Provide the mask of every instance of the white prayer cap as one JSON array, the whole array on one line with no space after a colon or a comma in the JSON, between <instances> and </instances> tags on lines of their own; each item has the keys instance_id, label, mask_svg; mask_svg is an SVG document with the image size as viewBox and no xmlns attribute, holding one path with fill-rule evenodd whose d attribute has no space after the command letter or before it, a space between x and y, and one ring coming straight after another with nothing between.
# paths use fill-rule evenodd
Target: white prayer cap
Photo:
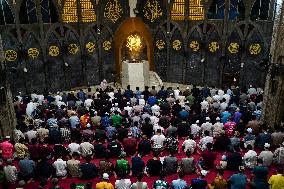
<instances>
[{"instance_id":1,"label":"white prayer cap","mask_svg":"<svg viewBox=\"0 0 284 189\"><path fill-rule=\"evenodd\" d=\"M9 136L4 137L7 139L8 139L12 138Z\"/></svg>"},{"instance_id":2,"label":"white prayer cap","mask_svg":"<svg viewBox=\"0 0 284 189\"><path fill-rule=\"evenodd\" d=\"M254 86L250 85L250 89L251 88Z\"/></svg>"},{"instance_id":3,"label":"white prayer cap","mask_svg":"<svg viewBox=\"0 0 284 189\"><path fill-rule=\"evenodd\" d=\"M127 105L130 105L130 102L127 102Z\"/></svg>"},{"instance_id":4,"label":"white prayer cap","mask_svg":"<svg viewBox=\"0 0 284 189\"><path fill-rule=\"evenodd\" d=\"M199 120L197 120L196 123L197 125L199 122Z\"/></svg>"},{"instance_id":5,"label":"white prayer cap","mask_svg":"<svg viewBox=\"0 0 284 189\"><path fill-rule=\"evenodd\" d=\"M189 87L186 87L186 89L189 89Z\"/></svg>"},{"instance_id":6,"label":"white prayer cap","mask_svg":"<svg viewBox=\"0 0 284 189\"><path fill-rule=\"evenodd\" d=\"M104 180L108 180L109 178L109 177L108 173L103 173L103 178Z\"/></svg>"},{"instance_id":7,"label":"white prayer cap","mask_svg":"<svg viewBox=\"0 0 284 189\"><path fill-rule=\"evenodd\" d=\"M118 106L118 103L113 104L116 106Z\"/></svg>"},{"instance_id":8,"label":"white prayer cap","mask_svg":"<svg viewBox=\"0 0 284 189\"><path fill-rule=\"evenodd\" d=\"M58 90L57 92L58 96L60 93Z\"/></svg>"},{"instance_id":9,"label":"white prayer cap","mask_svg":"<svg viewBox=\"0 0 284 189\"><path fill-rule=\"evenodd\" d=\"M221 159L224 161L225 161L227 157L225 156L227 155L222 155Z\"/></svg>"},{"instance_id":10,"label":"white prayer cap","mask_svg":"<svg viewBox=\"0 0 284 189\"><path fill-rule=\"evenodd\" d=\"M205 177L208 173L209 172L205 170L201 170L201 175L203 175Z\"/></svg>"},{"instance_id":11,"label":"white prayer cap","mask_svg":"<svg viewBox=\"0 0 284 189\"><path fill-rule=\"evenodd\" d=\"M216 121L220 121L220 118L218 117L217 116Z\"/></svg>"},{"instance_id":12,"label":"white prayer cap","mask_svg":"<svg viewBox=\"0 0 284 189\"><path fill-rule=\"evenodd\" d=\"M89 123L85 126L88 128L92 127L91 126L91 124Z\"/></svg>"},{"instance_id":13,"label":"white prayer cap","mask_svg":"<svg viewBox=\"0 0 284 189\"><path fill-rule=\"evenodd\" d=\"M250 128L248 128L247 131L248 133L252 133L252 129Z\"/></svg>"},{"instance_id":14,"label":"white prayer cap","mask_svg":"<svg viewBox=\"0 0 284 189\"><path fill-rule=\"evenodd\" d=\"M270 144L269 143L265 143L264 146L266 148L270 148Z\"/></svg>"},{"instance_id":15,"label":"white prayer cap","mask_svg":"<svg viewBox=\"0 0 284 189\"><path fill-rule=\"evenodd\" d=\"M206 121L210 121L210 118L208 117L206 117Z\"/></svg>"},{"instance_id":16,"label":"white prayer cap","mask_svg":"<svg viewBox=\"0 0 284 189\"><path fill-rule=\"evenodd\" d=\"M284 142L282 142L283 147L284 146Z\"/></svg>"}]
</instances>

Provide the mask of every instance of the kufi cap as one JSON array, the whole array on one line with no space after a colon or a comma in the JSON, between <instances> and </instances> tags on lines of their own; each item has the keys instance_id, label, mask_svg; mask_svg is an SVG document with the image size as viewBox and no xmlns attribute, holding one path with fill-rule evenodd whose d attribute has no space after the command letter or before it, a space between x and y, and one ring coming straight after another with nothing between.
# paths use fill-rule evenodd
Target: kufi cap
<instances>
[{"instance_id":1,"label":"kufi cap","mask_svg":"<svg viewBox=\"0 0 284 189\"><path fill-rule=\"evenodd\" d=\"M186 87L186 89L189 89L189 87Z\"/></svg>"},{"instance_id":2,"label":"kufi cap","mask_svg":"<svg viewBox=\"0 0 284 189\"><path fill-rule=\"evenodd\" d=\"M206 121L210 121L210 118L208 117L206 117Z\"/></svg>"},{"instance_id":3,"label":"kufi cap","mask_svg":"<svg viewBox=\"0 0 284 189\"><path fill-rule=\"evenodd\" d=\"M208 173L209 172L205 170L201 170L201 175L203 175L205 177Z\"/></svg>"},{"instance_id":4,"label":"kufi cap","mask_svg":"<svg viewBox=\"0 0 284 189\"><path fill-rule=\"evenodd\" d=\"M197 120L196 122L198 125L199 121L199 120Z\"/></svg>"},{"instance_id":5,"label":"kufi cap","mask_svg":"<svg viewBox=\"0 0 284 189\"><path fill-rule=\"evenodd\" d=\"M116 106L118 106L118 103L113 104Z\"/></svg>"},{"instance_id":6,"label":"kufi cap","mask_svg":"<svg viewBox=\"0 0 284 189\"><path fill-rule=\"evenodd\" d=\"M248 133L252 133L252 129L250 128L248 128L247 131Z\"/></svg>"},{"instance_id":7,"label":"kufi cap","mask_svg":"<svg viewBox=\"0 0 284 189\"><path fill-rule=\"evenodd\" d=\"M120 157L126 157L126 152L123 151L123 153L122 151Z\"/></svg>"},{"instance_id":8,"label":"kufi cap","mask_svg":"<svg viewBox=\"0 0 284 189\"><path fill-rule=\"evenodd\" d=\"M89 128L91 127L91 124L89 123L87 123L86 127Z\"/></svg>"},{"instance_id":9,"label":"kufi cap","mask_svg":"<svg viewBox=\"0 0 284 189\"><path fill-rule=\"evenodd\" d=\"M245 169L245 167L243 166L239 166L239 170L242 171L246 170Z\"/></svg>"},{"instance_id":10,"label":"kufi cap","mask_svg":"<svg viewBox=\"0 0 284 189\"><path fill-rule=\"evenodd\" d=\"M107 173L103 173L103 178L104 180L108 180L109 178L109 174Z\"/></svg>"},{"instance_id":11,"label":"kufi cap","mask_svg":"<svg viewBox=\"0 0 284 189\"><path fill-rule=\"evenodd\" d=\"M269 143L265 143L264 146L266 148L270 148L270 144Z\"/></svg>"},{"instance_id":12,"label":"kufi cap","mask_svg":"<svg viewBox=\"0 0 284 189\"><path fill-rule=\"evenodd\" d=\"M220 121L220 118L218 117L217 116L216 121Z\"/></svg>"},{"instance_id":13,"label":"kufi cap","mask_svg":"<svg viewBox=\"0 0 284 189\"><path fill-rule=\"evenodd\" d=\"M12 138L9 136L4 137L7 139L8 139Z\"/></svg>"}]
</instances>

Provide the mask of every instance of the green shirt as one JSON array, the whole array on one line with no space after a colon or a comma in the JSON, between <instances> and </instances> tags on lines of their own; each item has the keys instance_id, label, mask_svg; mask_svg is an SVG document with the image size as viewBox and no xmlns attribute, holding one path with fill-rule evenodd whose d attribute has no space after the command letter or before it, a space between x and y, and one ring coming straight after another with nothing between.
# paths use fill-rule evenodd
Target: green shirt
<instances>
[{"instance_id":1,"label":"green shirt","mask_svg":"<svg viewBox=\"0 0 284 189\"><path fill-rule=\"evenodd\" d=\"M121 125L122 117L118 114L116 114L111 117L111 118L113 122L113 125L116 127Z\"/></svg>"}]
</instances>

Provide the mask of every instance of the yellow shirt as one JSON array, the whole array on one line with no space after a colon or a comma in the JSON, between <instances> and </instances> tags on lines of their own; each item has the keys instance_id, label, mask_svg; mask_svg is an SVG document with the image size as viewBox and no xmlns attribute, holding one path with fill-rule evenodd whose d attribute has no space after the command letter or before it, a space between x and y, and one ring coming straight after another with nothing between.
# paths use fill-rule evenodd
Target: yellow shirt
<instances>
[{"instance_id":1,"label":"yellow shirt","mask_svg":"<svg viewBox=\"0 0 284 189\"><path fill-rule=\"evenodd\" d=\"M284 176L281 175L283 174L279 174L275 175L272 175L269 180L270 181L268 181L270 185L270 189L280 189L284 188Z\"/></svg>"},{"instance_id":2,"label":"yellow shirt","mask_svg":"<svg viewBox=\"0 0 284 189\"><path fill-rule=\"evenodd\" d=\"M96 189L114 189L113 185L110 183L103 181L96 184Z\"/></svg>"}]
</instances>

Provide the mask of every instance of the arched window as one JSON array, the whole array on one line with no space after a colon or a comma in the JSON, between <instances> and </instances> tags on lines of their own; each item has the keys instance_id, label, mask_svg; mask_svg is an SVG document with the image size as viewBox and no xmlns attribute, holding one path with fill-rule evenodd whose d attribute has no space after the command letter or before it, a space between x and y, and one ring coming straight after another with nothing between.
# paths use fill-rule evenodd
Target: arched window
<instances>
[{"instance_id":1,"label":"arched window","mask_svg":"<svg viewBox=\"0 0 284 189\"><path fill-rule=\"evenodd\" d=\"M243 20L245 16L245 7L243 1L244 0L230 0L229 3L230 3L229 10L229 20L234 20L238 18L238 19ZM208 14L208 18L211 19L224 19L225 1L226 0L213 0L213 1L209 8Z\"/></svg>"},{"instance_id":2,"label":"arched window","mask_svg":"<svg viewBox=\"0 0 284 189\"><path fill-rule=\"evenodd\" d=\"M8 0L0 0L1 5L0 10L1 10L0 19L0 24L3 25L10 24L14 24L14 16L10 7L7 1Z\"/></svg>"},{"instance_id":3,"label":"arched window","mask_svg":"<svg viewBox=\"0 0 284 189\"><path fill-rule=\"evenodd\" d=\"M270 1L268 0L256 0L252 8L250 16L251 20L267 20L268 18L269 7Z\"/></svg>"},{"instance_id":4,"label":"arched window","mask_svg":"<svg viewBox=\"0 0 284 189\"><path fill-rule=\"evenodd\" d=\"M20 23L23 24L30 24L35 23L37 22L36 7L35 2L32 0L23 0L23 1L20 8Z\"/></svg>"},{"instance_id":5,"label":"arched window","mask_svg":"<svg viewBox=\"0 0 284 189\"><path fill-rule=\"evenodd\" d=\"M188 8L189 12L188 19L191 20L203 20L204 18L204 9L202 3L201 5L201 0L187 0L188 2ZM172 6L171 13L171 19L174 20L183 20L187 18L186 14L185 16L186 1L184 0L175 0Z\"/></svg>"},{"instance_id":6,"label":"arched window","mask_svg":"<svg viewBox=\"0 0 284 189\"><path fill-rule=\"evenodd\" d=\"M58 22L58 15L55 7L52 1L53 0L41 0L40 4L41 6L42 19L44 23L53 23Z\"/></svg>"},{"instance_id":7,"label":"arched window","mask_svg":"<svg viewBox=\"0 0 284 189\"><path fill-rule=\"evenodd\" d=\"M94 7L90 0L80 0L79 4L76 0L66 0L64 5L63 14L62 16L63 22L70 23L78 22L78 8L77 4L81 5L81 10L82 22L95 22L96 20L96 16L95 12Z\"/></svg>"}]
</instances>

